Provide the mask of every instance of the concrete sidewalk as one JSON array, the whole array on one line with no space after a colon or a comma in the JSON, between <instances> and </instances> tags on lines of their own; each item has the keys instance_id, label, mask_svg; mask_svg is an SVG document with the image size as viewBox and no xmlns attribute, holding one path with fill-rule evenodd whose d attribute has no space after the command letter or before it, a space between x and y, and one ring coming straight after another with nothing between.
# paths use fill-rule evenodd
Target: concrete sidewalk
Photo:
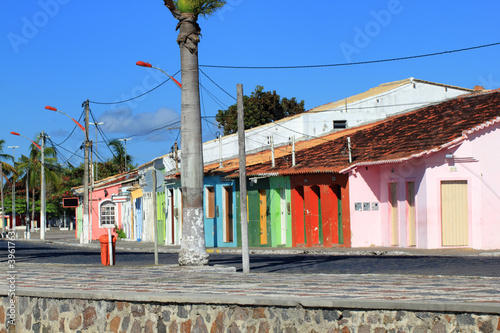
<instances>
[{"instance_id":1,"label":"concrete sidewalk","mask_svg":"<svg viewBox=\"0 0 500 333\"><path fill-rule=\"evenodd\" d=\"M342 248L340 247L329 248L315 247L304 248L306 247L287 248L283 247L274 248L264 247L250 248L250 254L304 254L327 255L392 255L399 256L403 255L416 256L500 256L500 250L476 250L468 248L424 249L391 247ZM59 228L52 228L46 231L45 240L47 242L56 244L97 248L101 247L99 241L95 240L88 244L80 244L79 239L75 238L75 230L59 230ZM116 249L123 251L146 252L154 252L154 243L150 242L138 241L122 239L118 239L116 243ZM241 248L219 247L215 248L207 248L207 252L212 253L241 253ZM18 241L29 241L34 242L41 241L39 231L30 233L31 239L24 239L24 230L18 230ZM180 251L180 246L165 245L159 244L157 249L161 253L176 253Z\"/></svg>"},{"instance_id":2,"label":"concrete sidewalk","mask_svg":"<svg viewBox=\"0 0 500 333\"><path fill-rule=\"evenodd\" d=\"M227 304L275 307L301 307L425 311L465 313L500 314L500 278L401 275L393 274L329 274L239 273L232 267L213 266L191 267L181 267L177 265L145 266L110 266L20 263L0 272L0 293L5 296L9 287L7 280L10 276L15 275L16 295L34 297L68 299L104 300L163 303L168 302L194 304ZM458 249L446 251L432 251L397 249L316 249L317 253L336 255L351 253L388 255L404 253L410 255L484 255L493 252ZM74 236L74 231L61 231L49 230L46 235L46 242L82 247ZM124 241L118 241L117 247L122 250L153 251L152 243ZM272 253L299 251L310 253L311 249L273 249ZM160 246L161 251L178 251L178 247ZM30 242L40 242L35 232ZM100 243L94 242L85 246L98 247ZM267 249L253 249L253 251L267 251Z\"/></svg>"}]
</instances>

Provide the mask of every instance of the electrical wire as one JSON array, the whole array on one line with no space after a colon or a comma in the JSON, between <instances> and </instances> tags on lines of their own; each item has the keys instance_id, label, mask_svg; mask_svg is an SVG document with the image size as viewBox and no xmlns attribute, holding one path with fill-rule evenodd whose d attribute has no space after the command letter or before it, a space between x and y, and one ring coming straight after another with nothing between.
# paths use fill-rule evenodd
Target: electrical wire
<instances>
[{"instance_id":1,"label":"electrical wire","mask_svg":"<svg viewBox=\"0 0 500 333\"><path fill-rule=\"evenodd\" d=\"M61 142L58 144L60 145L67 141L73 134L77 127L77 126L76 124L73 128L73 129L67 137ZM84 114L85 110L84 108L79 118L78 122L80 122Z\"/></svg>"},{"instance_id":2,"label":"electrical wire","mask_svg":"<svg viewBox=\"0 0 500 333\"><path fill-rule=\"evenodd\" d=\"M81 148L80 146L75 152L71 152L71 151L65 148L61 145L56 143L48 137L47 138L56 152L57 155L62 155L65 160L63 163L59 163L61 164L65 164L66 163L72 158L75 156L80 158L82 159L84 158L76 154L78 153ZM65 151L71 154L71 155L69 158L60 153L56 147L56 146Z\"/></svg>"},{"instance_id":3,"label":"electrical wire","mask_svg":"<svg viewBox=\"0 0 500 333\"><path fill-rule=\"evenodd\" d=\"M199 71L204 75L215 85L221 90L229 96L235 100L237 100L238 99L234 97L234 96L230 94L219 85L207 75L204 71L199 68Z\"/></svg>"},{"instance_id":4,"label":"electrical wire","mask_svg":"<svg viewBox=\"0 0 500 333\"><path fill-rule=\"evenodd\" d=\"M104 141L108 149L111 153L114 158L116 158L116 156L112 150L109 145L110 141L104 133L102 129L99 125L95 125L97 129ZM94 122L94 124L97 124L98 122L94 116L92 111L90 109L89 112Z\"/></svg>"},{"instance_id":5,"label":"electrical wire","mask_svg":"<svg viewBox=\"0 0 500 333\"><path fill-rule=\"evenodd\" d=\"M124 100L116 102L105 102L89 101L89 103L105 105L119 104L131 101L132 100L139 98L155 90L167 82L171 80L170 78L166 79L166 80L155 87L144 93L126 100ZM181 71L179 70L171 77L173 77L179 73Z\"/></svg>"},{"instance_id":6,"label":"electrical wire","mask_svg":"<svg viewBox=\"0 0 500 333\"><path fill-rule=\"evenodd\" d=\"M213 94L204 86L200 83L200 86L215 103L218 104L221 109L226 109L229 107L219 99Z\"/></svg>"},{"instance_id":7,"label":"electrical wire","mask_svg":"<svg viewBox=\"0 0 500 333\"><path fill-rule=\"evenodd\" d=\"M211 68L232 69L297 69L314 68L335 67L348 66L369 64L398 61L421 58L434 56L454 53L468 51L483 48L500 45L500 41L496 43L494 43L471 47L459 49L438 52L418 55L385 59L377 60L366 61L347 63L326 64L318 65L306 65L284 66L238 66L216 65L199 65L199 67Z\"/></svg>"},{"instance_id":8,"label":"electrical wire","mask_svg":"<svg viewBox=\"0 0 500 333\"><path fill-rule=\"evenodd\" d=\"M201 105L202 110L204 115L205 116L201 118L204 120L207 125L207 127L211 134L215 137L216 135L212 130L212 129L206 115L205 105L204 102L203 93L200 93ZM201 86L201 83L200 84Z\"/></svg>"}]
</instances>

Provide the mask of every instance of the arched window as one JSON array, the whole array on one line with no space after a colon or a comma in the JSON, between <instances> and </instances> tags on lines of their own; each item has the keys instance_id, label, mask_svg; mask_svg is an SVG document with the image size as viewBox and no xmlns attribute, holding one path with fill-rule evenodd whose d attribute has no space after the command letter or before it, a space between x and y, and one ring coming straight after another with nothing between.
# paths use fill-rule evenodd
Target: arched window
<instances>
[{"instance_id":1,"label":"arched window","mask_svg":"<svg viewBox=\"0 0 500 333\"><path fill-rule=\"evenodd\" d=\"M115 215L115 205L113 202L109 201L104 201L100 206L100 214L99 223L100 227L107 227L110 225L114 225L116 224Z\"/></svg>"}]
</instances>

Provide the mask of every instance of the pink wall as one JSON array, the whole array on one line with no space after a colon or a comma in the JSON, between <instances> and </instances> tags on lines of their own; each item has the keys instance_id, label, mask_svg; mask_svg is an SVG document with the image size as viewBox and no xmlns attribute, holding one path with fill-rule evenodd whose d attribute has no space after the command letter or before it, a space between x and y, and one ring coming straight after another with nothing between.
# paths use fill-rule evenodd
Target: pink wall
<instances>
[{"instance_id":1,"label":"pink wall","mask_svg":"<svg viewBox=\"0 0 500 333\"><path fill-rule=\"evenodd\" d=\"M98 240L101 235L107 235L107 228L100 227L99 219L100 205L104 202L110 200L112 195L117 195L122 185L115 185L109 187L105 189L107 191L107 195L105 194L104 189L100 189L92 192L92 240ZM121 212L121 204L117 203L115 207L116 221L116 225L121 229L121 219L122 221ZM117 233L112 233L115 235Z\"/></svg>"},{"instance_id":2,"label":"pink wall","mask_svg":"<svg viewBox=\"0 0 500 333\"><path fill-rule=\"evenodd\" d=\"M383 243L382 238L381 208L379 204L379 210L361 211L355 210L355 203L364 203L381 202L380 193L379 166L371 166L367 168L363 167L358 170L360 172L351 172L349 179L351 223L351 233L352 247L360 247L379 246Z\"/></svg>"},{"instance_id":3,"label":"pink wall","mask_svg":"<svg viewBox=\"0 0 500 333\"><path fill-rule=\"evenodd\" d=\"M391 246L391 224L389 218L389 183L393 182L397 183L398 213L399 224L398 237L399 247L408 247L406 187L407 182L415 182L416 232L417 248L442 248L441 219L441 181L450 180L466 180L468 185L469 201L469 247L477 249L500 249L500 173L498 169L500 165L500 154L496 148L500 139L500 124L496 124L470 135L468 139L452 148L402 163L382 164L378 166L358 167L349 177L351 211L352 247L381 246ZM379 210L355 211L355 203L375 203L379 202ZM454 154L454 159L446 159L445 154Z\"/></svg>"}]
</instances>

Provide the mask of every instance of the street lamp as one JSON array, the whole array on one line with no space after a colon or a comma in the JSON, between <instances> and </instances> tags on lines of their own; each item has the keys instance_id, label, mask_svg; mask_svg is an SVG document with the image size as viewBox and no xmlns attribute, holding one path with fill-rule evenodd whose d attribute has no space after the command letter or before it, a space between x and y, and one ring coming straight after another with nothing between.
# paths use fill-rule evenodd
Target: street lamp
<instances>
[{"instance_id":1,"label":"street lamp","mask_svg":"<svg viewBox=\"0 0 500 333\"><path fill-rule=\"evenodd\" d=\"M0 161L0 188L1 208L1 214L2 214L1 218L2 230L2 235L5 231L5 217L4 202L3 183L3 177L4 179L3 170L3 162Z\"/></svg>"},{"instance_id":2,"label":"street lamp","mask_svg":"<svg viewBox=\"0 0 500 333\"><path fill-rule=\"evenodd\" d=\"M89 243L89 224L89 158L89 141L88 134L89 104L88 100L83 103L85 107L85 121L86 127L83 126L77 121L64 112L57 109L56 107L46 106L45 109L61 113L65 115L71 119L85 134L85 139L84 146L85 144L84 161L84 176L83 211L83 222L82 229L80 235L80 243L85 244Z\"/></svg>"},{"instance_id":3,"label":"street lamp","mask_svg":"<svg viewBox=\"0 0 500 333\"><path fill-rule=\"evenodd\" d=\"M57 108L49 106L45 106L45 109L52 111L58 112L63 114L70 118L81 130L85 132L86 130L84 126L83 126L77 121L64 112L57 109Z\"/></svg>"},{"instance_id":4,"label":"street lamp","mask_svg":"<svg viewBox=\"0 0 500 333\"><path fill-rule=\"evenodd\" d=\"M175 78L171 76L161 69L157 67L153 66L149 63L142 61L137 61L136 65L149 68L153 68L160 71L166 75L181 89L182 89L182 84L175 79Z\"/></svg>"},{"instance_id":5,"label":"street lamp","mask_svg":"<svg viewBox=\"0 0 500 333\"><path fill-rule=\"evenodd\" d=\"M15 216L15 184L14 175L13 173L12 182L12 222L11 220L12 230L13 228L14 230L16 221ZM15 165L15 149L19 148L19 146L8 146L8 148L12 148L13 150L13 165Z\"/></svg>"},{"instance_id":6,"label":"street lamp","mask_svg":"<svg viewBox=\"0 0 500 333\"><path fill-rule=\"evenodd\" d=\"M42 142L42 147L27 137L16 132L10 132L10 134L23 137L27 139L33 143L41 152L41 201L40 224L40 239L45 240L46 216L46 192L44 162L44 148L45 136L42 130L41 138ZM29 214L29 208L27 211L27 221ZM29 234L29 229L27 231ZM28 189L27 194L28 196ZM29 203L26 204L29 205Z\"/></svg>"},{"instance_id":7,"label":"street lamp","mask_svg":"<svg viewBox=\"0 0 500 333\"><path fill-rule=\"evenodd\" d=\"M125 154L124 158L125 162L125 171L128 171L127 160L127 155L126 142L132 139L133 138L124 138L122 139L117 139L120 141L124 141L125 143L124 147L125 149Z\"/></svg>"},{"instance_id":8,"label":"street lamp","mask_svg":"<svg viewBox=\"0 0 500 333\"><path fill-rule=\"evenodd\" d=\"M181 139L182 145L181 184L183 204L183 240L178 260L180 265L203 265L208 264L208 257L206 253L202 212L203 208L203 159L202 136L198 71L193 69L197 62L197 55L192 55L183 51L181 46L181 56L185 61L181 61L181 67L184 85L177 84L182 93L181 98ZM163 71L144 62L138 62L137 65L156 69L171 77Z\"/></svg>"}]
</instances>

